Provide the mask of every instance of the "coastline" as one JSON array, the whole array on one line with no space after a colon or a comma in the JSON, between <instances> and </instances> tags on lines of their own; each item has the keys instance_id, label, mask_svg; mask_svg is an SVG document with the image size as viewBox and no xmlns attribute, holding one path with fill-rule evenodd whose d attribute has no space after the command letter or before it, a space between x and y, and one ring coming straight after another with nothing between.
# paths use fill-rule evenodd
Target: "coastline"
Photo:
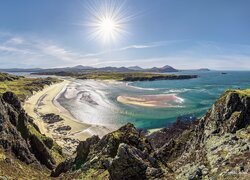
<instances>
[{"instance_id":1,"label":"coastline","mask_svg":"<svg viewBox=\"0 0 250 180\"><path fill-rule=\"evenodd\" d=\"M42 134L52 138L67 151L72 152L76 147L79 141L85 140L93 135L97 135L101 137L113 130L107 128L107 127L89 124L79 121L74 117L72 116L70 112L61 106L55 99L64 91L65 87L71 83L67 80L63 80L63 82L57 83L50 86L45 87L43 90L36 93L26 100L24 104L24 108L28 115L34 119L34 123L38 126ZM60 116L63 120L58 122L52 123L48 123L43 120L41 116L51 113ZM69 126L71 130L67 131L57 131L56 129L65 126Z\"/></svg>"}]
</instances>

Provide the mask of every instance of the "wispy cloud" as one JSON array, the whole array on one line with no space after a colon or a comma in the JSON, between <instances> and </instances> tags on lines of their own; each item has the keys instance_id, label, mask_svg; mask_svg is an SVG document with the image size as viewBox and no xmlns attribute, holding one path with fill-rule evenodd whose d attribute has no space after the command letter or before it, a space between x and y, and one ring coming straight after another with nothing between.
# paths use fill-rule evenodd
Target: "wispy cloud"
<instances>
[{"instance_id":1,"label":"wispy cloud","mask_svg":"<svg viewBox=\"0 0 250 180\"><path fill-rule=\"evenodd\" d=\"M87 57L91 57L103 55L109 53L115 52L119 52L136 49L146 49L160 47L166 46L176 43L181 42L180 40L176 40L174 41L162 41L150 42L142 44L137 44L129 45L124 47L116 48L104 51L93 53L86 54L83 56Z\"/></svg>"},{"instance_id":2,"label":"wispy cloud","mask_svg":"<svg viewBox=\"0 0 250 180\"><path fill-rule=\"evenodd\" d=\"M8 67L9 65L13 66L14 65L26 67L28 65L36 67L46 67L44 68L61 66L63 64L64 66L68 65L72 65L89 61L95 62L98 59L93 57L94 58L88 57L87 59L84 55L74 52L68 48L61 46L54 42L38 38L32 37L22 37L13 35L9 33L0 33L0 62L2 62L1 67Z\"/></svg>"},{"instance_id":3,"label":"wispy cloud","mask_svg":"<svg viewBox=\"0 0 250 180\"><path fill-rule=\"evenodd\" d=\"M74 55L74 54L68 51L63 48L59 47L55 45L48 45L50 46L42 45L44 46L40 46L40 48L45 55L47 55L51 56L55 58L62 59L63 61L67 61L71 62L75 60Z\"/></svg>"},{"instance_id":4,"label":"wispy cloud","mask_svg":"<svg viewBox=\"0 0 250 180\"><path fill-rule=\"evenodd\" d=\"M24 43L24 39L23 39L19 37L15 37L11 38L4 43L6 44L15 45L19 45Z\"/></svg>"},{"instance_id":5,"label":"wispy cloud","mask_svg":"<svg viewBox=\"0 0 250 180\"><path fill-rule=\"evenodd\" d=\"M101 67L102 66L125 66L138 65L143 67L162 66L168 64L180 69L190 69L205 67L213 69L249 69L250 65L250 46L246 44L224 44L215 42L203 41L190 41L186 40L168 41L163 41L143 43L134 44L108 50L88 54L75 51L76 50L64 46L50 40L48 40L26 36L19 36L0 32L0 58L1 68L14 67L42 67L46 68L51 67L60 67L71 66L81 64Z\"/></svg>"}]
</instances>

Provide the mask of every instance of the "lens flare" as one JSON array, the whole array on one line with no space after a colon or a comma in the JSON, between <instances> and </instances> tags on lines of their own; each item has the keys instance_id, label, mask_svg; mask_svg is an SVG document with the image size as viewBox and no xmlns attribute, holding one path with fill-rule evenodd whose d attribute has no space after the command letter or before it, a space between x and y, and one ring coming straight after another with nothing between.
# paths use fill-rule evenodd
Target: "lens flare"
<instances>
[{"instance_id":1,"label":"lens flare","mask_svg":"<svg viewBox=\"0 0 250 180\"><path fill-rule=\"evenodd\" d=\"M91 1L91 5L90 3L87 9L90 13L90 17L87 24L90 30L90 35L91 39L94 39L101 40L105 43L115 42L122 36L123 36L128 33L126 29L127 24L131 21L134 16L129 14L128 10L125 7L125 5L126 1L107 0L101 1Z\"/></svg>"}]
</instances>

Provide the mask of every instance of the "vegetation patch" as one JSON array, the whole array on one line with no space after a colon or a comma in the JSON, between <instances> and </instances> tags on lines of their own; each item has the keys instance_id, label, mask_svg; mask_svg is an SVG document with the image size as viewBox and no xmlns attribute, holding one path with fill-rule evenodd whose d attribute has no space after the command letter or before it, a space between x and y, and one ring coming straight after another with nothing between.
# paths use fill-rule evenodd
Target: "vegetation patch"
<instances>
[{"instance_id":1,"label":"vegetation patch","mask_svg":"<svg viewBox=\"0 0 250 180\"><path fill-rule=\"evenodd\" d=\"M65 160L65 158L63 154L62 149L58 144L51 139L52 138L47 137L39 132L30 124L29 123L28 128L30 135L34 135L39 139L47 146L50 151L51 155L52 155L56 162L56 164L58 164ZM50 142L52 143L49 143Z\"/></svg>"},{"instance_id":2,"label":"vegetation patch","mask_svg":"<svg viewBox=\"0 0 250 180\"><path fill-rule=\"evenodd\" d=\"M51 77L45 78L27 78L19 76L12 75L4 73L0 73L0 94L2 94L8 91L15 93L22 102L25 101L26 98L29 97L35 92L42 90L46 85L50 85L57 82L60 82L61 80L54 78L49 78Z\"/></svg>"}]
</instances>

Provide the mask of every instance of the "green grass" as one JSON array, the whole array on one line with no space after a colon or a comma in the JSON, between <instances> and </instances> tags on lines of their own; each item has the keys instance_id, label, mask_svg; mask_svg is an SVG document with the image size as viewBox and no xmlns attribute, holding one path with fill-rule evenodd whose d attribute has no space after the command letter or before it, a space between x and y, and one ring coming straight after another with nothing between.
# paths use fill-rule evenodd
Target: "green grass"
<instances>
[{"instance_id":1,"label":"green grass","mask_svg":"<svg viewBox=\"0 0 250 180\"><path fill-rule=\"evenodd\" d=\"M250 89L247 89L243 90L235 90L235 92L237 92L240 96L241 97L250 97Z\"/></svg>"},{"instance_id":2,"label":"green grass","mask_svg":"<svg viewBox=\"0 0 250 180\"><path fill-rule=\"evenodd\" d=\"M0 82L5 81L11 81L16 80L22 77L18 76L17 76L6 73L1 73L0 71Z\"/></svg>"},{"instance_id":3,"label":"green grass","mask_svg":"<svg viewBox=\"0 0 250 180\"><path fill-rule=\"evenodd\" d=\"M159 74L153 73L135 72L130 72L126 73L120 72L90 72L92 73L80 74L75 74L71 76L81 79L91 79L106 80L110 80L125 81L128 79L134 80L132 79L138 79L138 80L143 78L147 80L147 79L149 80L155 78L168 78L177 76L178 75L168 74Z\"/></svg>"},{"instance_id":4,"label":"green grass","mask_svg":"<svg viewBox=\"0 0 250 180\"><path fill-rule=\"evenodd\" d=\"M52 148L50 149L49 150L54 159L55 159L56 163L57 164L58 164L65 160L65 158L63 154L62 149L56 142L51 139L52 138L47 137L39 132L30 124L29 123L28 128L30 135L34 135L43 142L47 141L48 140L52 140L53 142Z\"/></svg>"},{"instance_id":5,"label":"green grass","mask_svg":"<svg viewBox=\"0 0 250 180\"><path fill-rule=\"evenodd\" d=\"M0 95L4 93L5 92L10 91L16 94L21 101L23 102L26 98L30 96L35 92L42 90L45 87L43 86L49 85L53 83L59 82L59 80L55 78L28 78L20 77L12 75L4 74L5 73L0 73Z\"/></svg>"}]
</instances>

